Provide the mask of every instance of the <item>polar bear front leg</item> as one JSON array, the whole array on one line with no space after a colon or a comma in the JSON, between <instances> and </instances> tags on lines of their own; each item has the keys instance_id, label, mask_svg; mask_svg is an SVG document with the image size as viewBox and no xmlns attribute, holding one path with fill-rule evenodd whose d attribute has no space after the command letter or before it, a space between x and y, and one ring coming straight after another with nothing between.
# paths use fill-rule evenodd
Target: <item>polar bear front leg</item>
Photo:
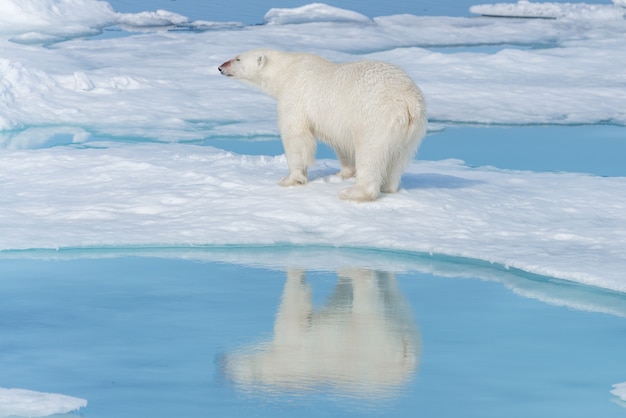
<instances>
[{"instance_id":1,"label":"polar bear front leg","mask_svg":"<svg viewBox=\"0 0 626 418\"><path fill-rule=\"evenodd\" d=\"M279 181L279 185L283 187L295 186L307 184L308 180L306 169L304 170L291 170L290 168L290 172L288 176L284 177Z\"/></svg>"},{"instance_id":2,"label":"polar bear front leg","mask_svg":"<svg viewBox=\"0 0 626 418\"><path fill-rule=\"evenodd\" d=\"M295 134L291 133L281 134L284 149L289 169L289 175L280 180L279 185L284 187L302 185L306 184L308 180L307 175L308 166L312 164L314 160L316 147L315 137L309 132Z\"/></svg>"},{"instance_id":3,"label":"polar bear front leg","mask_svg":"<svg viewBox=\"0 0 626 418\"><path fill-rule=\"evenodd\" d=\"M341 169L338 175L344 180L354 177L356 173L354 158L353 154L339 147L334 148L341 165Z\"/></svg>"},{"instance_id":4,"label":"polar bear front leg","mask_svg":"<svg viewBox=\"0 0 626 418\"><path fill-rule=\"evenodd\" d=\"M337 174L344 180L349 179L356 176L356 172L354 168L355 167L343 166L342 166L340 172Z\"/></svg>"}]
</instances>

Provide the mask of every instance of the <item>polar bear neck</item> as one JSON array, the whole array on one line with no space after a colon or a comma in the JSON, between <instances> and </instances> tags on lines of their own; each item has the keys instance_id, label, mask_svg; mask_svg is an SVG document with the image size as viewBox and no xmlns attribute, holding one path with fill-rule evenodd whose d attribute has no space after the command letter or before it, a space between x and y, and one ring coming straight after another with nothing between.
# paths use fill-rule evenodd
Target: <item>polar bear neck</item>
<instances>
[{"instance_id":1,"label":"polar bear neck","mask_svg":"<svg viewBox=\"0 0 626 418\"><path fill-rule=\"evenodd\" d=\"M288 93L291 87L289 83L285 83L285 74L298 74L316 67L332 66L336 65L325 59L315 55L272 50L265 51L267 61L262 69L258 74L256 80L250 80L250 82L269 95L277 99L284 93Z\"/></svg>"}]
</instances>

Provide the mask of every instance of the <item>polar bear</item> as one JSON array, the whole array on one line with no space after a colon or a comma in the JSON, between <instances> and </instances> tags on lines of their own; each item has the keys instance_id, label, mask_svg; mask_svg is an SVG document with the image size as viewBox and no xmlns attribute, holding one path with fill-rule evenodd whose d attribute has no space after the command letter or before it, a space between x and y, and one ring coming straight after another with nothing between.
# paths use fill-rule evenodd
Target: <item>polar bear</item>
<instances>
[{"instance_id":1,"label":"polar bear","mask_svg":"<svg viewBox=\"0 0 626 418\"><path fill-rule=\"evenodd\" d=\"M279 181L281 186L301 185L307 183L307 169L315 160L316 138L327 143L335 150L341 165L340 175L344 180L356 176L356 184L341 191L340 198L358 201L375 200L381 192L392 193L398 190L402 174L414 155L425 133L427 124L425 103L420 90L406 73L394 65L377 61L361 61L336 64L314 54L261 49L242 53L218 66L220 73L252 84L277 100L278 122L289 170L288 176Z\"/></svg>"}]
</instances>

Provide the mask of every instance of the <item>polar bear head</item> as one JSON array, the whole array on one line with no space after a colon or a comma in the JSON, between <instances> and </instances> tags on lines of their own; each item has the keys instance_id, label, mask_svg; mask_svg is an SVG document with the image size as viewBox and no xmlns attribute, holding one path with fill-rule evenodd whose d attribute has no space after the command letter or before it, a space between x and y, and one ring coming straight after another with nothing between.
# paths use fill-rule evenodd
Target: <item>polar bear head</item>
<instances>
[{"instance_id":1,"label":"polar bear head","mask_svg":"<svg viewBox=\"0 0 626 418\"><path fill-rule=\"evenodd\" d=\"M263 50L259 49L246 52L238 55L234 58L225 62L217 68L221 74L226 76L244 80L253 80L257 78L259 73L263 68L267 61L267 50Z\"/></svg>"},{"instance_id":2,"label":"polar bear head","mask_svg":"<svg viewBox=\"0 0 626 418\"><path fill-rule=\"evenodd\" d=\"M267 49L257 49L242 53L220 65L218 69L222 75L238 79L253 85L261 89L272 96L276 96L276 87L277 81L281 79L278 75L291 60L290 55L284 52Z\"/></svg>"},{"instance_id":3,"label":"polar bear head","mask_svg":"<svg viewBox=\"0 0 626 418\"><path fill-rule=\"evenodd\" d=\"M223 63L218 69L222 75L242 80L260 86L262 79L267 77L268 65L269 61L276 61L276 55L280 52L264 49L256 49L239 54L234 58Z\"/></svg>"}]
</instances>

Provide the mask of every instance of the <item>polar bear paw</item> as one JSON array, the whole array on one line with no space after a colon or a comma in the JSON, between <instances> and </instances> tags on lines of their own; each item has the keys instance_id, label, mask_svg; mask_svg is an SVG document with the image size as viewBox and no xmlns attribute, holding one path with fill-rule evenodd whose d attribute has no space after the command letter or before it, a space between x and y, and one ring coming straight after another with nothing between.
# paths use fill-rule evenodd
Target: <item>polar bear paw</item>
<instances>
[{"instance_id":1,"label":"polar bear paw","mask_svg":"<svg viewBox=\"0 0 626 418\"><path fill-rule=\"evenodd\" d=\"M364 187L359 185L355 185L355 186L341 190L339 197L345 200L351 200L361 202L370 201L374 200L378 197L379 193L375 188L371 187Z\"/></svg>"},{"instance_id":2,"label":"polar bear paw","mask_svg":"<svg viewBox=\"0 0 626 418\"><path fill-rule=\"evenodd\" d=\"M280 180L279 185L283 187L296 186L302 185L306 184L308 180L306 176L302 173L295 173L285 177Z\"/></svg>"},{"instance_id":3,"label":"polar bear paw","mask_svg":"<svg viewBox=\"0 0 626 418\"><path fill-rule=\"evenodd\" d=\"M342 167L339 173L336 174L345 180L350 178L355 177L356 172L354 168L348 167Z\"/></svg>"}]
</instances>

